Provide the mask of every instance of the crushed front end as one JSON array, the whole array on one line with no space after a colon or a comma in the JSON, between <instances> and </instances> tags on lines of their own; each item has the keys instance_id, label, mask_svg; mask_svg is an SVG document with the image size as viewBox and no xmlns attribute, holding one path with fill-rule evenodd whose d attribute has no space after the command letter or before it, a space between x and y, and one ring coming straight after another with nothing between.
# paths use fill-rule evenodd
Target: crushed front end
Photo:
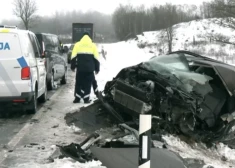
<instances>
[{"instance_id":1,"label":"crushed front end","mask_svg":"<svg viewBox=\"0 0 235 168\"><path fill-rule=\"evenodd\" d=\"M231 121L230 125L229 125L221 119L226 101L229 97L218 85L209 84L214 78L205 74L191 71L183 67L186 64L181 62L183 66L179 68L172 68L159 63L154 62L154 64L151 62L142 63L138 65L122 69L112 81L107 82L104 90L104 94L99 96L101 101L106 104L108 111L112 111L112 115L118 120L115 121L128 123L133 122L137 126L131 125L137 129L139 114L152 114L153 118L152 132L170 133L183 134L192 138L205 142L222 141L227 139L231 140L235 139L235 136L229 137L225 132L229 130L234 126ZM210 103L214 101L216 103Z\"/></svg>"}]
</instances>

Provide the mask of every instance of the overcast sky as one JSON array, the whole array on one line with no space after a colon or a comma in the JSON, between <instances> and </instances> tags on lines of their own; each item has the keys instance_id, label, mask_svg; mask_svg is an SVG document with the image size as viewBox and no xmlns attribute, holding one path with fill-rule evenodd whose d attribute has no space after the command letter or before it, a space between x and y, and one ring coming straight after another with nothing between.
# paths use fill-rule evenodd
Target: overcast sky
<instances>
[{"instance_id":1,"label":"overcast sky","mask_svg":"<svg viewBox=\"0 0 235 168\"><path fill-rule=\"evenodd\" d=\"M174 4L193 4L197 5L202 3L204 1L211 1L209 0L36 0L39 9L38 14L43 16L44 15L51 15L56 11L63 11L74 10L74 9L86 11L87 10L96 10L105 13L112 13L117 6L121 3L125 4L128 3L135 5L145 4L146 6L150 6L154 4L163 4L167 2L170 2ZM15 18L12 13L13 5L12 6L13 0L0 0L2 1L0 7L0 21L3 19L8 19Z\"/></svg>"}]
</instances>

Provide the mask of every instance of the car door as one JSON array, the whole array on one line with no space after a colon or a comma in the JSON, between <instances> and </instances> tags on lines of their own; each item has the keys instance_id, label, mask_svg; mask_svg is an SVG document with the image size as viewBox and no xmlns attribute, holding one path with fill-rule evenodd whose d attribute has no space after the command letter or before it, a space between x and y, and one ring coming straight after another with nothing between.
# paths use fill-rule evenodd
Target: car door
<instances>
[{"instance_id":1,"label":"car door","mask_svg":"<svg viewBox=\"0 0 235 168\"><path fill-rule=\"evenodd\" d=\"M56 56L57 66L58 70L58 74L59 78L62 78L65 73L65 56L62 52L62 50L59 40L57 36L53 36L54 44L55 42Z\"/></svg>"},{"instance_id":2,"label":"car door","mask_svg":"<svg viewBox=\"0 0 235 168\"><path fill-rule=\"evenodd\" d=\"M39 48L39 44L35 35L30 33L29 35L32 43L36 59L37 63L38 79L37 77L38 85L38 96L42 95L44 92L45 87L44 89L45 84L44 86L46 79L46 71L44 63L44 58L41 57L40 49Z\"/></svg>"},{"instance_id":3,"label":"car door","mask_svg":"<svg viewBox=\"0 0 235 168\"><path fill-rule=\"evenodd\" d=\"M49 79L51 79L52 74L54 78L54 80L57 80L59 78L58 71L58 67L57 54L54 40L53 39L53 35L49 34L44 34L43 37L43 39L45 47L45 51L47 51L47 57L46 55L47 63L47 67L48 71L47 73L51 74L49 75Z\"/></svg>"}]
</instances>

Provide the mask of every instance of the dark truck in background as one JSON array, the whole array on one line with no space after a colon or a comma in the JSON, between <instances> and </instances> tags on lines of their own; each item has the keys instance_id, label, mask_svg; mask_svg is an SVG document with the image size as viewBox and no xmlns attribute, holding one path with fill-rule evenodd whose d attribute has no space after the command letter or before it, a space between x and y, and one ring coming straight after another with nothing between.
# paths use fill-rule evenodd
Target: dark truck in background
<instances>
[{"instance_id":1,"label":"dark truck in background","mask_svg":"<svg viewBox=\"0 0 235 168\"><path fill-rule=\"evenodd\" d=\"M82 37L85 32L88 32L89 33L92 40L94 39L93 23L73 23L72 26L72 43L73 43L70 47L68 53L67 62L70 63L71 59L72 49L73 51L74 43L75 43L81 40Z\"/></svg>"},{"instance_id":2,"label":"dark truck in background","mask_svg":"<svg viewBox=\"0 0 235 168\"><path fill-rule=\"evenodd\" d=\"M93 33L94 35L93 28L93 23L73 23L72 26L72 42L75 43L79 41L80 41L80 40L82 37L83 33L88 32L90 34L92 41L93 39Z\"/></svg>"}]
</instances>

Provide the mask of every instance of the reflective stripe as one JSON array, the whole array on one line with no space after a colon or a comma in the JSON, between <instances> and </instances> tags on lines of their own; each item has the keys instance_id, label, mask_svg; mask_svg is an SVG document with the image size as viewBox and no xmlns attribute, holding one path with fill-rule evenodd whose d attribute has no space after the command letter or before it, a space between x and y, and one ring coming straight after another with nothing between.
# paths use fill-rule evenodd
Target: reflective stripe
<instances>
[{"instance_id":1,"label":"reflective stripe","mask_svg":"<svg viewBox=\"0 0 235 168\"><path fill-rule=\"evenodd\" d=\"M89 98L90 94L86 95L85 94L84 99L86 98Z\"/></svg>"},{"instance_id":2,"label":"reflective stripe","mask_svg":"<svg viewBox=\"0 0 235 168\"><path fill-rule=\"evenodd\" d=\"M19 92L13 83L13 82L9 76L7 72L1 63L0 64L0 77L2 78L9 90L12 94L13 96L15 95L19 95Z\"/></svg>"},{"instance_id":3,"label":"reflective stripe","mask_svg":"<svg viewBox=\"0 0 235 168\"><path fill-rule=\"evenodd\" d=\"M82 90L81 91L84 95L85 92Z\"/></svg>"},{"instance_id":4,"label":"reflective stripe","mask_svg":"<svg viewBox=\"0 0 235 168\"><path fill-rule=\"evenodd\" d=\"M80 95L76 93L76 97L81 98L81 96Z\"/></svg>"},{"instance_id":5,"label":"reflective stripe","mask_svg":"<svg viewBox=\"0 0 235 168\"><path fill-rule=\"evenodd\" d=\"M6 28L2 29L1 30L2 33L7 33L11 31L8 29L4 29Z\"/></svg>"},{"instance_id":6,"label":"reflective stripe","mask_svg":"<svg viewBox=\"0 0 235 168\"><path fill-rule=\"evenodd\" d=\"M76 54L88 54L93 55L93 53L91 52L79 52Z\"/></svg>"}]
</instances>

